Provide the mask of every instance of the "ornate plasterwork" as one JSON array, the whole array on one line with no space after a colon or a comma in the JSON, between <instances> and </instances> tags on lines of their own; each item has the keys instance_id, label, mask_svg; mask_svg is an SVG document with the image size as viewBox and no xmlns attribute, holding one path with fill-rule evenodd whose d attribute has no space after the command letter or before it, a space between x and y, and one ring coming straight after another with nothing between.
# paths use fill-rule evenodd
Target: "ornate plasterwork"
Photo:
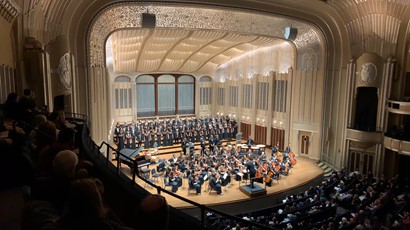
<instances>
[{"instance_id":1,"label":"ornate plasterwork","mask_svg":"<svg viewBox=\"0 0 410 230\"><path fill-rule=\"evenodd\" d=\"M203 8L198 5L186 5L130 2L111 5L96 16L90 27L88 38L88 45L89 65L94 66L105 66L105 59L104 55L105 41L111 32L119 29L141 27L141 14L148 12L156 15L156 27L172 28L208 29L215 30L230 31L240 33L254 34L274 37L283 39L284 28L290 24L294 27L298 29L298 37L305 38L304 33L309 32L308 41L297 39L294 42L299 50L304 50L306 46L310 47L314 45L313 49L317 51L318 59L321 60L322 53L321 44L321 40L318 30L311 25L300 21L263 14L253 11L239 11L227 8L210 8L210 6Z\"/></svg>"},{"instance_id":2,"label":"ornate plasterwork","mask_svg":"<svg viewBox=\"0 0 410 230\"><path fill-rule=\"evenodd\" d=\"M19 6L12 0L0 0L0 14L6 21L10 22L14 20L21 12L21 10Z\"/></svg>"}]
</instances>

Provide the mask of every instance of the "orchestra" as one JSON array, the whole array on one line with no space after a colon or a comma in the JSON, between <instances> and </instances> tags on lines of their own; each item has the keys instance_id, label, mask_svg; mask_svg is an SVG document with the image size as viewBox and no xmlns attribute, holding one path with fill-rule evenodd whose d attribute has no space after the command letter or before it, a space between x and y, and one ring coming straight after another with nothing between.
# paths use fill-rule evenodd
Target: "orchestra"
<instances>
[{"instance_id":1,"label":"orchestra","mask_svg":"<svg viewBox=\"0 0 410 230\"><path fill-rule=\"evenodd\" d=\"M159 121L139 121L126 126L118 124L114 130L115 138L118 148L139 146L143 145L148 149L156 144L165 146L177 143L181 145L183 154L177 157L175 153L171 159L161 159L157 166L157 171L165 173L168 182L172 187L172 191L176 192L182 184L182 178L187 177L189 188L195 190L197 194L201 194L202 185L207 182L210 188L217 191L217 194L222 194L222 187L230 184L233 176L238 181L249 180L251 189L255 183L263 183L267 186L271 186L273 180L279 180L281 175L285 176L289 175L289 170L297 164L295 155L289 146L280 151L277 145L272 147L272 153L269 159L265 153L265 145L254 145L254 141L250 137L245 144L234 147L228 142L223 146L220 140L225 139L230 140L235 134L236 121L228 117L218 116L214 118L210 117L175 119ZM195 150L193 142L199 142L201 147L200 154L194 154Z\"/></svg>"}]
</instances>

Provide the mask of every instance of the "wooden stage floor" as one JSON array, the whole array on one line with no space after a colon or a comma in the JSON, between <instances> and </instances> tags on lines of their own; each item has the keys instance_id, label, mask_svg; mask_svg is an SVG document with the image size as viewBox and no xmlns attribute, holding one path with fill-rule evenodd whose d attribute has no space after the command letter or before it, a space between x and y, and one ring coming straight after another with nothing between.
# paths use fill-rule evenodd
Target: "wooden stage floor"
<instances>
[{"instance_id":1,"label":"wooden stage floor","mask_svg":"<svg viewBox=\"0 0 410 230\"><path fill-rule=\"evenodd\" d=\"M266 186L267 194L263 198L268 198L277 194L284 193L288 191L292 194L292 190L301 186L309 183L323 176L323 169L315 165L316 161L305 157L296 156L297 164L291 170L288 176L284 176L282 175L279 181L273 181L271 187ZM178 190L176 194L187 198L195 202L209 206L215 206L235 203L238 202L250 201L257 198L251 198L239 190L239 187L245 185L245 181L240 183L233 178L231 183L224 189L222 195L217 195L214 191L210 194L206 191L207 183L206 181L202 187L202 194L197 196L193 190L189 196L187 188L188 186L187 178L183 178L183 185ZM185 209L193 206L168 194L162 193L166 198L169 205L179 209ZM130 177L130 170L127 165L122 165L121 170L123 172ZM172 154L161 154L157 157L167 159L172 157ZM156 193L155 189L148 184L145 189L149 192ZM136 181L141 187L145 187L145 182L136 177ZM156 184L162 186L163 186L163 179L161 176ZM266 153L269 158L271 149L267 149ZM151 164L150 169L157 166L155 164ZM264 184L258 183L258 185L265 187ZM171 189L171 187L167 187L167 191Z\"/></svg>"}]
</instances>

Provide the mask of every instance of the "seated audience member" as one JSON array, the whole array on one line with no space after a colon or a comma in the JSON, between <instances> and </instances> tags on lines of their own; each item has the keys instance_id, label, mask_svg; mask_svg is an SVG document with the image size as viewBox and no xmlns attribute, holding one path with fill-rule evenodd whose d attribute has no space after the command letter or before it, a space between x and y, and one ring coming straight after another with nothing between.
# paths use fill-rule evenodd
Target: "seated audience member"
<instances>
[{"instance_id":1,"label":"seated audience member","mask_svg":"<svg viewBox=\"0 0 410 230\"><path fill-rule=\"evenodd\" d=\"M52 112L49 117L49 120L55 123L56 128L58 131L58 132L64 128L66 128L65 123L65 115L64 111L60 110L58 111Z\"/></svg>"},{"instance_id":2,"label":"seated audience member","mask_svg":"<svg viewBox=\"0 0 410 230\"><path fill-rule=\"evenodd\" d=\"M47 177L42 178L38 178L35 182L32 187L32 192L33 196L39 199L49 200L54 206L58 211L62 211L65 203L67 199L70 186L71 182L76 179L76 169L78 162L78 158L76 154L72 151L68 150L63 150L58 153L54 158L52 162L52 175Z\"/></svg>"},{"instance_id":3,"label":"seated audience member","mask_svg":"<svg viewBox=\"0 0 410 230\"><path fill-rule=\"evenodd\" d=\"M48 121L47 120L46 116L42 114L38 114L34 117L33 128L35 128L32 130L31 130L30 134L29 134L32 141L31 140L32 148L35 149L36 149L38 145L37 140L39 139L38 135L40 135L35 129L39 130L40 125L41 125Z\"/></svg>"},{"instance_id":4,"label":"seated audience member","mask_svg":"<svg viewBox=\"0 0 410 230\"><path fill-rule=\"evenodd\" d=\"M57 226L59 226L60 216L56 209L52 205L52 204L46 201L30 201L32 202L26 203L22 211L21 225L21 229L24 230L50 229L61 229Z\"/></svg>"},{"instance_id":5,"label":"seated audience member","mask_svg":"<svg viewBox=\"0 0 410 230\"><path fill-rule=\"evenodd\" d=\"M37 139L35 140L36 146L34 146L33 150L35 151L35 155L34 158L35 160L38 156L38 155L45 147L50 146L57 140L57 131L54 123L50 121L48 121L41 124L38 129L40 133L37 135Z\"/></svg>"},{"instance_id":6,"label":"seated audience member","mask_svg":"<svg viewBox=\"0 0 410 230\"><path fill-rule=\"evenodd\" d=\"M131 229L126 227L121 226L118 221L105 205L102 197L103 187L101 181L91 178L86 178L73 181L71 184L66 208L67 212L62 217L62 227L65 229L97 229L101 230L118 229Z\"/></svg>"},{"instance_id":7,"label":"seated audience member","mask_svg":"<svg viewBox=\"0 0 410 230\"><path fill-rule=\"evenodd\" d=\"M52 170L52 162L57 153L64 150L73 150L75 145L74 142L74 134L75 136L74 130L73 130L69 128L65 128L59 132L57 141L50 146L45 147L39 154L37 162L37 166L39 171L42 175L50 175Z\"/></svg>"},{"instance_id":8,"label":"seated audience member","mask_svg":"<svg viewBox=\"0 0 410 230\"><path fill-rule=\"evenodd\" d=\"M140 229L142 225L147 230L165 230L169 228L169 208L168 204L166 200L163 196L154 194L153 196L151 194L142 199L140 204L137 209L137 213L136 214L137 220L134 227L136 229Z\"/></svg>"},{"instance_id":9,"label":"seated audience member","mask_svg":"<svg viewBox=\"0 0 410 230\"><path fill-rule=\"evenodd\" d=\"M18 110L17 103L17 94L15 93L11 93L9 94L8 94L7 98L4 104L4 115L6 119L12 119L12 120L16 119Z\"/></svg>"}]
</instances>

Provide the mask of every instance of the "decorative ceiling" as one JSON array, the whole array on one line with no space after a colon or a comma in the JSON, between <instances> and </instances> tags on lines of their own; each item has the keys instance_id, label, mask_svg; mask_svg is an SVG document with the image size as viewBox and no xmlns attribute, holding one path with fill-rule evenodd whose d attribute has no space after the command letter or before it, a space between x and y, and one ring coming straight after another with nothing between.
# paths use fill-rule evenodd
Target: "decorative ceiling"
<instances>
[{"instance_id":1,"label":"decorative ceiling","mask_svg":"<svg viewBox=\"0 0 410 230\"><path fill-rule=\"evenodd\" d=\"M88 65L94 67L110 65L110 59L112 63L112 70L116 72L174 72L193 73L213 75L214 71L222 64L245 53L253 51L263 47L267 47L289 42L284 36L285 27L297 28L297 37L293 42L296 48L296 52L312 51L317 60L322 60L323 50L323 39L318 28L311 24L297 20L248 10L237 10L230 8L193 5L163 4L144 5L136 2L128 2L110 5L96 15L89 28L88 35ZM142 28L142 14L147 12L156 16L156 22L155 29ZM107 58L106 41L111 34L111 48L112 58ZM302 58L303 54L296 56ZM316 66L321 66L320 61Z\"/></svg>"},{"instance_id":2,"label":"decorative ceiling","mask_svg":"<svg viewBox=\"0 0 410 230\"><path fill-rule=\"evenodd\" d=\"M237 33L211 30L164 29L152 29L136 28L116 31L112 34L107 41L107 66L115 72L175 72L188 73L209 74L214 73L219 66L234 58L250 52L255 53L259 48L276 46L287 42L286 40L263 36L242 34Z\"/></svg>"}]
</instances>

